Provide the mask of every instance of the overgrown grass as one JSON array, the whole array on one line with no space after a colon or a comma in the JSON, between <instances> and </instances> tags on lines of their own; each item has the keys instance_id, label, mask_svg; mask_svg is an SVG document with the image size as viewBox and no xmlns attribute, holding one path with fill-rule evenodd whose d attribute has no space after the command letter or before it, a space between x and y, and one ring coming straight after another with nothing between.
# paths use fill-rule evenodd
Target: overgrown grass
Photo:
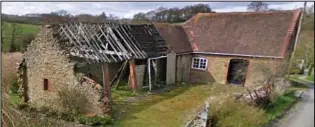
<instances>
[{"instance_id":1,"label":"overgrown grass","mask_svg":"<svg viewBox=\"0 0 315 127\"><path fill-rule=\"evenodd\" d=\"M126 127L124 126L133 127L143 126L158 127L168 127L173 126L175 127L182 126L195 115L204 104L205 100L211 95L226 94L233 91L241 91L244 89L240 87L235 87L227 85L216 84L214 85L199 85L183 86L179 86L175 88L156 95L151 95L147 96L140 100L134 103L126 102L114 102L117 104L113 107L116 107L115 111L119 111L120 116L116 116L116 118L119 117L121 118L115 122L113 126L118 127Z\"/></svg>"},{"instance_id":2,"label":"overgrown grass","mask_svg":"<svg viewBox=\"0 0 315 127\"><path fill-rule=\"evenodd\" d=\"M264 125L267 121L267 116L261 108L248 105L249 104L239 101L237 101L232 98L227 98L220 104L214 104L210 105L210 110L209 115L211 119L211 127L260 127Z\"/></svg>"},{"instance_id":3,"label":"overgrown grass","mask_svg":"<svg viewBox=\"0 0 315 127\"><path fill-rule=\"evenodd\" d=\"M288 91L284 94L279 97L278 98L275 102L271 103L265 110L266 113L268 117L268 121L272 121L284 114L286 110L290 107L296 102L298 98L295 95L296 90L291 90L289 91Z\"/></svg>"},{"instance_id":4,"label":"overgrown grass","mask_svg":"<svg viewBox=\"0 0 315 127\"><path fill-rule=\"evenodd\" d=\"M298 101L298 99L295 95L295 92L299 90L305 90L309 87L300 83L293 83L291 87L286 90L282 96L277 93L273 92L269 95L267 103L264 103L264 106L259 106L249 105L240 101L236 101L230 98L223 99L223 102L219 103L214 101L215 104L210 105L210 110L209 115L211 119L211 127L256 127L263 126L270 123L284 114L294 103Z\"/></svg>"}]
</instances>

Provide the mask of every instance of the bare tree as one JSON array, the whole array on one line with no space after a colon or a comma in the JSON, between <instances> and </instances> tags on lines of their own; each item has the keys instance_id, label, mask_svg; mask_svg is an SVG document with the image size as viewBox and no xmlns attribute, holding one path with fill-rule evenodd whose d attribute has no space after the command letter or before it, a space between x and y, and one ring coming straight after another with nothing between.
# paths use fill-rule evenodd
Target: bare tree
<instances>
[{"instance_id":1,"label":"bare tree","mask_svg":"<svg viewBox=\"0 0 315 127\"><path fill-rule=\"evenodd\" d=\"M268 4L263 2L257 1L253 1L255 2L252 2L248 5L247 10L252 11L257 11L255 12L260 11L264 11L268 10Z\"/></svg>"},{"instance_id":2,"label":"bare tree","mask_svg":"<svg viewBox=\"0 0 315 127\"><path fill-rule=\"evenodd\" d=\"M276 61L271 59L261 63L255 67L255 69L256 71L261 73L262 78L258 81L256 82L260 85L270 85L278 87L281 91L285 86L286 88L287 83L283 83L286 81L285 78L287 75L288 70L289 66L289 62L285 60L281 61Z\"/></svg>"},{"instance_id":3,"label":"bare tree","mask_svg":"<svg viewBox=\"0 0 315 127\"><path fill-rule=\"evenodd\" d=\"M110 15L106 18L110 21L118 21L119 19L119 17L114 15L115 14L108 14Z\"/></svg>"},{"instance_id":4,"label":"bare tree","mask_svg":"<svg viewBox=\"0 0 315 127\"><path fill-rule=\"evenodd\" d=\"M65 10L59 10L55 12L51 12L54 13L60 16L64 16L65 17L70 16L70 13Z\"/></svg>"}]
</instances>

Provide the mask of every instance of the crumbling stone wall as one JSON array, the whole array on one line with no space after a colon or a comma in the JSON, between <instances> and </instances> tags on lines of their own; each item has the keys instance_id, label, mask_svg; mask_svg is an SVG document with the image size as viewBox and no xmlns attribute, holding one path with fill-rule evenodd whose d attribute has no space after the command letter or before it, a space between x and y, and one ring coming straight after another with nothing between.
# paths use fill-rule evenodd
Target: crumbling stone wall
<instances>
[{"instance_id":1,"label":"crumbling stone wall","mask_svg":"<svg viewBox=\"0 0 315 127\"><path fill-rule=\"evenodd\" d=\"M201 70L191 69L190 76L190 82L195 83L200 83L215 82L223 84L227 84L227 77L230 61L232 59L241 59L248 60L249 62L246 79L245 82L244 86L250 86L263 85L260 81L264 79L266 74L262 70L262 66L264 66L266 70L267 69L273 71L278 70L279 65L285 62L285 60L277 59L256 58L244 57L233 57L225 56L203 55L198 55L196 54L192 57L200 57L207 58L208 62L206 70Z\"/></svg>"},{"instance_id":2,"label":"crumbling stone wall","mask_svg":"<svg viewBox=\"0 0 315 127\"><path fill-rule=\"evenodd\" d=\"M27 65L28 91L29 101L32 106L39 108L43 106L48 107L59 110L59 111L63 111L58 93L58 91L65 87L71 87L83 90L86 95L89 99L89 104L91 105L90 112L93 113L98 114L102 113L100 108L102 104L99 101L101 97L99 90L93 88L85 83L79 83L78 79L75 75L74 70L74 62L69 58L69 54L64 50L61 50L61 46L57 38L54 37L52 29L48 28L45 26L37 36L35 40L32 41L24 55L24 58ZM44 79L48 79L48 90L44 90Z\"/></svg>"}]
</instances>

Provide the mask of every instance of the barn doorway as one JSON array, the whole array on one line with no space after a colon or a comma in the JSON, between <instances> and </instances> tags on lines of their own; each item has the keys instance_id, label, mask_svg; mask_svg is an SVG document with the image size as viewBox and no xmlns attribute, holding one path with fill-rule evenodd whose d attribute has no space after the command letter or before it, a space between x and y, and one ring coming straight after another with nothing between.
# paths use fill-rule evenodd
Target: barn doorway
<instances>
[{"instance_id":1,"label":"barn doorway","mask_svg":"<svg viewBox=\"0 0 315 127\"><path fill-rule=\"evenodd\" d=\"M238 59L231 59L230 62L228 72L227 80L229 84L236 85L244 85L245 83L247 72L248 67L249 63L248 60Z\"/></svg>"}]
</instances>

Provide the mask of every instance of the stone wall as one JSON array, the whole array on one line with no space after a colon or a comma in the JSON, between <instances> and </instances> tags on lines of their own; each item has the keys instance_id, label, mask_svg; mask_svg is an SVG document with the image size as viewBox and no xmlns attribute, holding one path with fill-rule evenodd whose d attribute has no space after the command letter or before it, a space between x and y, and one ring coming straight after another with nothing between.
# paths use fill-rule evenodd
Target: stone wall
<instances>
[{"instance_id":1,"label":"stone wall","mask_svg":"<svg viewBox=\"0 0 315 127\"><path fill-rule=\"evenodd\" d=\"M264 79L264 75L266 75L266 70L277 71L282 62L284 64L284 60L277 59L269 60L271 59L261 58L237 57L221 56L195 54L193 57L198 57L207 58L208 62L206 70L202 70L192 69L191 67L190 78L190 82L195 83L202 83L215 82L223 84L227 84L227 77L229 65L231 59L241 59L248 60L249 62L246 79L245 84L245 86L249 86L260 85L260 80Z\"/></svg>"},{"instance_id":2,"label":"stone wall","mask_svg":"<svg viewBox=\"0 0 315 127\"><path fill-rule=\"evenodd\" d=\"M85 83L78 83L78 79L75 75L73 70L75 62L69 58L68 53L63 50L61 50L61 46L56 38L53 37L52 30L48 28L43 27L41 31L28 47L24 55L24 58L27 66L28 90L29 101L32 106L39 108L43 106L53 108L58 110L63 111L58 93L58 91L64 88L71 87L79 89L83 91L89 99L90 110L91 113L100 114L101 112L100 107L101 103L97 101L100 99L100 94L98 90L90 86ZM48 79L48 90L44 90L44 79Z\"/></svg>"}]
</instances>

